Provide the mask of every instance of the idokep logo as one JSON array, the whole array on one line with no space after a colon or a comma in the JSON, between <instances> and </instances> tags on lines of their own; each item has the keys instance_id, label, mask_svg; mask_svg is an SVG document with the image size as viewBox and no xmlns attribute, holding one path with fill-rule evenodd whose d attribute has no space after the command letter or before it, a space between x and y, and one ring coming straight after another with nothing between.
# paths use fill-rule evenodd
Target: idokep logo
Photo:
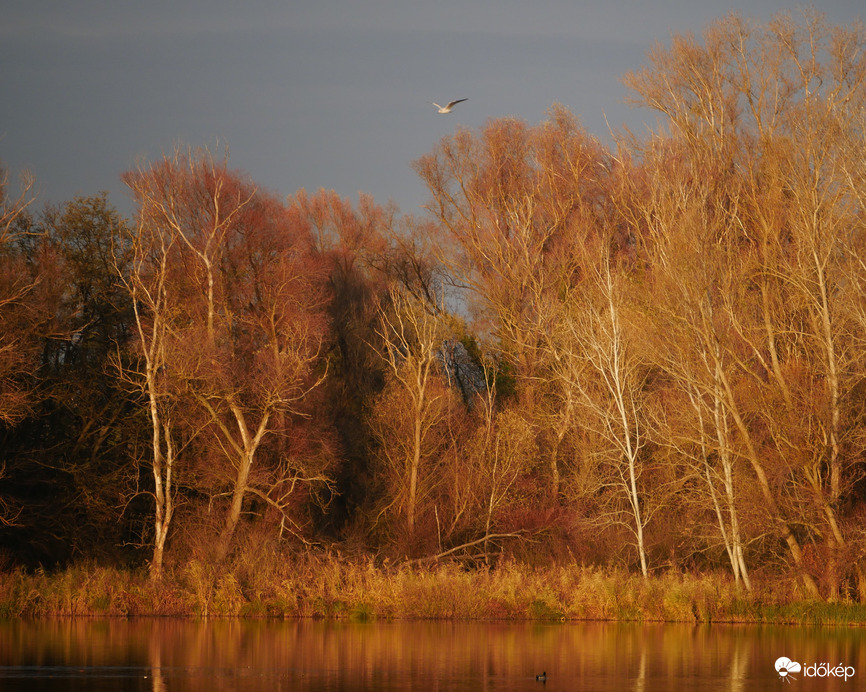
<instances>
[{"instance_id":1,"label":"idokep logo","mask_svg":"<svg viewBox=\"0 0 866 692\"><path fill-rule=\"evenodd\" d=\"M774 667L781 679L786 682L798 679L792 674L801 672L805 677L816 678L840 678L846 681L855 675L855 668L852 666L846 666L841 663L834 667L827 663L815 663L805 666L786 657L780 657L775 662Z\"/></svg>"},{"instance_id":2,"label":"idokep logo","mask_svg":"<svg viewBox=\"0 0 866 692\"><path fill-rule=\"evenodd\" d=\"M800 672L802 668L800 663L795 662L786 657L779 657L775 663L775 669L779 675L784 681L789 682L793 679L792 674Z\"/></svg>"}]
</instances>

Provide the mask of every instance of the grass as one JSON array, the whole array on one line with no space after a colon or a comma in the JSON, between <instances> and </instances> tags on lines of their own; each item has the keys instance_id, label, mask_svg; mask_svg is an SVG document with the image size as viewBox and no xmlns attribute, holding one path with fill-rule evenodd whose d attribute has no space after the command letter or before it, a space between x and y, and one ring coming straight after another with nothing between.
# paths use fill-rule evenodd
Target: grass
<instances>
[{"instance_id":1,"label":"grass","mask_svg":"<svg viewBox=\"0 0 866 692\"><path fill-rule=\"evenodd\" d=\"M353 561L332 556L306 554L293 559L238 559L220 569L195 561L169 572L160 583L152 582L145 571L127 571L85 564L54 572L14 570L0 575L0 618L51 616L120 616L159 615L201 617L266 617L343 619L355 621L386 619L534 620L551 622L585 620L661 622L851 625L866 623L866 606L850 603L826 603L801 600L791 583L768 578L770 586L745 595L726 575L664 573L645 578L622 570L566 565L536 568L510 561L496 567L469 570L452 563L423 568L411 565L377 566L370 560Z\"/></svg>"}]
</instances>

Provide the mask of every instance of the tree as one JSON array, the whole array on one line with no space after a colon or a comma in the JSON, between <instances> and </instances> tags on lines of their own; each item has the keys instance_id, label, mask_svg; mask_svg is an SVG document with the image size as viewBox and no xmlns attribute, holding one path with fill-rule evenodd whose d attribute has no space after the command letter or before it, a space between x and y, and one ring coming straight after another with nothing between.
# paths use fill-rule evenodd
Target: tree
<instances>
[{"instance_id":1,"label":"tree","mask_svg":"<svg viewBox=\"0 0 866 692\"><path fill-rule=\"evenodd\" d=\"M365 416L383 387L386 367L375 347L376 312L378 303L387 293L389 275L383 264L389 253L388 241L393 223L393 209L378 207L368 196L361 196L357 208L332 191L320 190L312 195L301 189L290 200L289 213L298 229L313 239L315 252L327 277L329 301L326 308L329 319L324 353L329 375L322 386L322 398L316 418L329 421L340 447L340 464L335 477L335 497L322 521L335 533L363 526L368 501L371 496L371 434Z\"/></svg>"},{"instance_id":2,"label":"tree","mask_svg":"<svg viewBox=\"0 0 866 692\"><path fill-rule=\"evenodd\" d=\"M536 452L531 427L516 411L507 408L497 413L494 406L494 392L490 392L483 402L483 423L476 432L479 448L474 451L474 461L479 466L480 478L479 486L482 503L484 560L489 563L492 541L497 538L512 537L519 534L507 530L521 527L502 525L503 520L508 511L525 500L518 491L518 484L528 473L531 468L531 461Z\"/></svg>"},{"instance_id":3,"label":"tree","mask_svg":"<svg viewBox=\"0 0 866 692\"><path fill-rule=\"evenodd\" d=\"M121 232L126 224L104 195L78 197L60 206L47 206L37 215L27 217L19 243L22 258L38 280L26 296L26 313L41 320L30 334L30 371L26 377L31 387L27 414L6 431L2 444L10 462L10 484L26 509L20 514L21 526L9 540L29 560L62 562L82 552L115 556L133 541L131 534L140 517L138 505L124 505L125 490L137 483L137 472L124 463L136 445L139 432L132 402L108 366L113 353L124 349L131 309L112 267L112 236Z\"/></svg>"},{"instance_id":4,"label":"tree","mask_svg":"<svg viewBox=\"0 0 866 692\"><path fill-rule=\"evenodd\" d=\"M609 484L615 491L610 513L614 521L626 525L633 535L643 577L648 576L645 528L653 513L649 508L649 491L643 489L644 449L647 438L644 393L648 371L632 341L623 315L625 307L622 270L612 266L615 260L609 256L611 245L602 242L596 266L587 266L587 273L579 289L564 298L562 315L550 339L552 352L558 362L557 374L564 387L573 392L577 405L587 412L585 424L594 430L603 447L596 452L605 459L604 465L610 469ZM627 509L624 520L618 506L625 499Z\"/></svg>"},{"instance_id":5,"label":"tree","mask_svg":"<svg viewBox=\"0 0 866 692\"><path fill-rule=\"evenodd\" d=\"M321 281L321 266L311 252L310 239L293 225L285 207L273 197L263 193L208 153L177 153L174 157L124 176L137 198L142 219L170 237L156 249L168 253L171 262L169 299L172 313L165 367L200 413L204 433L213 446L213 458L229 463L224 472L220 461L216 463L215 491L230 498L214 554L219 561L227 555L247 497L253 495L277 513L282 529L294 530L293 510L296 489L330 481L325 471L330 459L327 447L293 447L287 435L306 414L303 404L324 379L324 372L316 372L324 336L323 308L326 303ZM269 436L273 439L266 466L257 465Z\"/></svg>"},{"instance_id":6,"label":"tree","mask_svg":"<svg viewBox=\"0 0 866 692\"><path fill-rule=\"evenodd\" d=\"M549 498L558 499L562 472L559 448L571 425L570 410L540 394L539 387L549 363L542 360L547 351L539 347L542 335L549 331L555 316L545 308L556 302L551 297L568 288L579 271L574 248L597 233L606 170L601 146L584 132L564 107L554 106L543 124L533 128L515 119L490 120L478 135L464 130L442 140L434 152L417 160L413 165L430 190L433 200L428 207L443 229L441 259L458 284L466 288L485 332L489 332L503 358L514 367L522 406L532 417L553 422L553 436L546 435L551 426L540 425L543 455L549 470Z\"/></svg>"},{"instance_id":7,"label":"tree","mask_svg":"<svg viewBox=\"0 0 866 692\"><path fill-rule=\"evenodd\" d=\"M58 470L57 486L66 486L65 493L52 494L55 502L67 492L74 533L65 539L76 548L105 536L107 543L123 544L131 541L129 534L139 518L137 506L124 506L123 497L130 485L138 485L137 471L124 464L128 451L136 446L139 433L134 404L109 365L113 354L126 349L133 308L114 269L125 266L129 257L113 250L113 238L126 232L128 225L103 193L89 197L76 197L60 206L46 208L38 222L59 264L56 299L52 306L57 327L44 342L42 371L47 395L38 412L42 431L35 440L41 466Z\"/></svg>"},{"instance_id":8,"label":"tree","mask_svg":"<svg viewBox=\"0 0 866 692\"><path fill-rule=\"evenodd\" d=\"M656 48L650 56L651 65L625 78L640 102L668 115L675 137L684 143L688 157L704 161L712 174L693 187L708 187L711 213L723 238L729 238L727 262L738 261L741 271L735 281L723 283L732 292L718 296L719 310L705 314L731 367L718 363L725 404L780 533L810 595L818 596L818 586L808 572L800 538L785 514L791 512L811 536L823 535L830 553L826 573L831 598L838 592L837 553L846 541L838 516L844 477L849 479L858 453L842 454L844 389L852 389L861 378L857 352L851 348L852 311L861 298L848 292L852 266L845 253L850 237L861 235L860 210L844 164L862 140L852 117L863 104L865 66L862 61L863 29L857 26L831 32L819 14L806 11L802 25L782 14L766 25L746 22L735 14L705 30L703 46L690 37L676 37L670 49ZM769 472L790 474L787 488L774 487ZM725 322L726 334L718 333L718 320Z\"/></svg>"},{"instance_id":9,"label":"tree","mask_svg":"<svg viewBox=\"0 0 866 692\"><path fill-rule=\"evenodd\" d=\"M19 195L14 197L10 195L9 172L0 166L0 332L2 339L0 346L0 421L8 427L25 416L31 403L27 387L21 380L22 375L33 374L33 330L45 317L40 315L35 321L28 316L32 313L26 305L37 297L36 289L42 279L33 275L33 265L29 266L24 252L28 234L25 213L34 200L33 189L35 182L32 176L24 173L21 178Z\"/></svg>"},{"instance_id":10,"label":"tree","mask_svg":"<svg viewBox=\"0 0 866 692\"><path fill-rule=\"evenodd\" d=\"M378 440L391 482L392 497L386 509L396 506L405 523L408 538L412 542L416 528L419 500L430 491L421 484L430 477L425 468L438 457L441 442L439 431L450 411L447 405L450 393L441 381L442 357L441 352L446 335L442 319L430 311L404 288L396 287L389 291L389 302L379 307L377 332L381 345L380 355L387 365L392 383L385 398L380 399L377 420L373 425L373 432Z\"/></svg>"},{"instance_id":11,"label":"tree","mask_svg":"<svg viewBox=\"0 0 866 692\"><path fill-rule=\"evenodd\" d=\"M644 355L664 375L658 388L650 392L657 445L671 449L696 478L705 480L705 493L690 493L689 501L710 504L736 580L749 584L740 526L735 467L742 453L732 439L731 420L722 385L723 374L735 368L736 360L724 349L730 334L714 309L720 292L736 292L735 286L744 279L737 269L736 237L726 225L727 217L717 204L717 195L721 189L729 200L736 200L737 184L721 176L711 161L674 138L654 137L642 145L639 162L630 156L622 156L616 171L614 202L618 214L635 237L641 261L649 270L639 292L633 292L644 329Z\"/></svg>"},{"instance_id":12,"label":"tree","mask_svg":"<svg viewBox=\"0 0 866 692\"><path fill-rule=\"evenodd\" d=\"M128 383L145 397L151 433L150 450L154 506L153 529L153 550L150 565L151 576L156 580L161 579L166 543L174 514L177 490L175 484L176 464L178 449L175 411L179 400L170 385L167 371L170 361L169 347L173 304L178 299L170 300L170 263L176 238L165 226L145 216L146 207L142 204L136 228L119 232L115 239L116 254L115 269L132 302L134 317L134 347L137 357L131 360L119 355L115 362L120 379ZM120 258L131 256L127 263Z\"/></svg>"}]
</instances>

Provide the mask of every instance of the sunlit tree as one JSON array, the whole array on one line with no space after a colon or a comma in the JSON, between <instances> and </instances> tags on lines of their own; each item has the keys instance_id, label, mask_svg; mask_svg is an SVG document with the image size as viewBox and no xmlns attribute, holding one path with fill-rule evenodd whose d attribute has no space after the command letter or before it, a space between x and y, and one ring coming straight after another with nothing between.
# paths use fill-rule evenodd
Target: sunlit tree
<instances>
[{"instance_id":1,"label":"sunlit tree","mask_svg":"<svg viewBox=\"0 0 866 692\"><path fill-rule=\"evenodd\" d=\"M861 58L864 38L861 26L831 30L819 14L806 11L800 24L784 14L763 25L734 15L709 25L700 44L694 37L676 37L669 48L654 48L647 67L625 77L640 103L659 110L669 118L672 137L685 143L683 163L701 161L700 175L683 192L707 197L696 221L716 226L708 239L718 244L701 249L709 256L725 242L720 274L693 303L702 315L704 343L727 410L757 480L771 518L811 596L819 594L801 545L804 535L819 537L829 551L824 572L831 599L839 593L839 556L848 543L838 515L844 485L851 482L858 453L841 404L863 376L860 355L852 346L852 323L860 298L853 290L851 247L858 247L862 228L860 206L848 175L851 153L861 148L862 137L851 116L862 107L866 69ZM788 476L784 486L773 479Z\"/></svg>"},{"instance_id":2,"label":"sunlit tree","mask_svg":"<svg viewBox=\"0 0 866 692\"><path fill-rule=\"evenodd\" d=\"M171 320L165 327L164 366L156 357L152 364L156 378L162 366L181 388L176 395L186 397L200 413L201 443L211 442L213 459L225 459L214 469L217 494L230 498L215 549L217 559L227 555L247 497L256 496L278 514L282 529L297 532L292 512L300 488L330 481L325 471L330 461L326 447L301 448L290 443L293 424L307 415L303 402L323 380L324 372L317 369L325 328L321 266L313 255L309 237L293 226L285 205L260 190L207 152L179 154L128 174L125 179L137 196L143 226L158 243L154 248L156 277L161 270L162 255L169 258L166 314ZM257 463L270 436L269 465ZM156 281L154 300L160 300Z\"/></svg>"}]
</instances>

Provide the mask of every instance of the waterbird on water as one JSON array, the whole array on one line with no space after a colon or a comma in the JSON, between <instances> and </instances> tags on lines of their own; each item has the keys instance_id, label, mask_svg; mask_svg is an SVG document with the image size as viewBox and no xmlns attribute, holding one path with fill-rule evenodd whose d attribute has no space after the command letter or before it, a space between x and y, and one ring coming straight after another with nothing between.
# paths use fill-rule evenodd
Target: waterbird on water
<instances>
[{"instance_id":1,"label":"waterbird on water","mask_svg":"<svg viewBox=\"0 0 866 692\"><path fill-rule=\"evenodd\" d=\"M466 97L461 99L455 100L448 103L444 106L440 106L438 103L432 102L431 103L438 108L438 112L444 114L451 112L452 108L457 104L464 101L468 100Z\"/></svg>"},{"instance_id":2,"label":"waterbird on water","mask_svg":"<svg viewBox=\"0 0 866 692\"><path fill-rule=\"evenodd\" d=\"M546 672L545 670L544 672L540 674L535 676L536 681L545 682L546 682L547 677Z\"/></svg>"}]
</instances>

